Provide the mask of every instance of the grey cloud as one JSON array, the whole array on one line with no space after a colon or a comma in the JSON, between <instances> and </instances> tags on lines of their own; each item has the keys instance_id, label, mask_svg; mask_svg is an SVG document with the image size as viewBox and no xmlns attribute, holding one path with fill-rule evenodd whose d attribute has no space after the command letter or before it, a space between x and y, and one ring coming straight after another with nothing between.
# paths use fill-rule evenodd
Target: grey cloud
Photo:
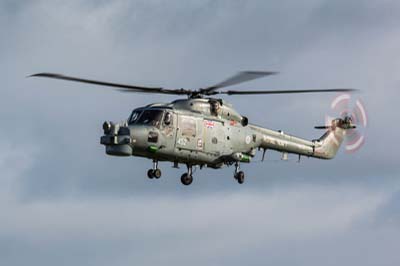
<instances>
[{"instance_id":1,"label":"grey cloud","mask_svg":"<svg viewBox=\"0 0 400 266\"><path fill-rule=\"evenodd\" d=\"M375 221L377 225L377 226L385 228L387 226L399 229L400 225L400 191L396 191L398 192L393 193L389 199L380 207L376 214Z\"/></svg>"},{"instance_id":2,"label":"grey cloud","mask_svg":"<svg viewBox=\"0 0 400 266\"><path fill-rule=\"evenodd\" d=\"M165 85L169 87L202 86L215 82L240 69L252 68L283 69L282 75L248 84L257 88L343 87L347 85L364 89L367 107L378 105L371 112L371 124L366 137L378 138L381 129L392 114L388 111L383 114L379 109L391 97L385 95L379 100L373 84L393 84L395 70L384 76L376 76L378 67L395 69L395 65L383 66L393 54L384 52L379 60L373 56L375 51L383 51L385 44L397 39L391 34L381 35L381 39L368 42L357 36L351 43L340 34L334 42L325 31L313 26L325 9L327 2L313 1L302 4L270 6L267 2L257 5L241 2L234 4L228 2L168 4L120 1L98 5L76 1L65 4L43 2L20 7L13 24L15 45L8 46L7 63L0 67L8 74L4 82L9 85L5 89L3 121L8 121L13 131L6 136L17 145L25 140L40 147L38 161L22 179L22 190L29 195L62 195L72 190L94 193L98 191L130 194L130 189L149 188L143 175L132 174L135 170L143 168L141 159L120 160L105 157L98 141L102 120L108 119L117 120L125 118L132 108L155 100L145 95L123 95L105 89L53 81L22 79L27 74L43 71L52 71L147 85ZM257 164L246 168L250 177L267 176L261 182L268 184L293 179L293 169L301 169L302 173L297 179L320 180L347 180L348 176L339 174L341 169L347 169L348 174L360 178L360 182L382 176L389 179L398 172L395 160L384 156L387 152L376 142L367 140L365 148L351 158L340 155L335 162L323 162L305 159L303 165L275 163ZM239 109L257 123L303 136L316 137L323 133L312 130L314 125L323 121L331 96L302 96L250 97L246 100L235 98L230 99ZM209 170L198 174L201 187L213 188L214 181L219 189L226 189L227 171L217 172ZM207 20L195 19L185 24L186 29L175 28L187 20L185 9L188 14L195 13L202 17L209 15ZM340 13L345 8L342 3L333 9ZM22 122L28 131L15 130ZM166 176L176 176L177 172L166 170ZM378 168L385 168L386 173L370 171ZM277 159L280 154L268 154L268 158ZM379 102L369 101L371 92ZM165 182L171 186L177 180L173 178ZM260 108L248 108L248 101ZM173 97L159 97L167 102ZM374 71L371 76L369 68L374 65ZM355 31L369 31L355 27ZM371 164L364 165L365 157ZM287 14L291 14L291 20L287 20ZM235 188L232 183L227 189Z\"/></svg>"},{"instance_id":3,"label":"grey cloud","mask_svg":"<svg viewBox=\"0 0 400 266\"><path fill-rule=\"evenodd\" d=\"M330 245L335 245L337 241L342 241L353 235L357 238L362 238L362 232L373 231L378 237L386 234L361 221L373 215L385 201L391 189L378 192L368 189L335 187L313 186L302 186L295 188L280 188L268 193L249 190L241 192L213 194L206 198L202 196L142 197L132 197L114 200L72 200L52 202L48 201L40 201L32 203L23 203L12 201L2 205L3 212L7 214L1 221L0 235L11 244L1 251L6 258L14 248L21 249L26 256L20 257L10 256L6 262L16 265L32 261L48 264L56 261L58 256L65 257L64 264L79 264L84 263L105 265L115 260L116 265L124 264L128 261L149 265L167 260L171 263L178 264L191 263L197 265L208 263L229 263L236 265L249 261L258 265L269 261L286 265L296 260L305 265L310 263L310 255L322 252L332 259L335 254L327 253ZM345 257L337 259L346 264L347 249L337 247L336 251ZM376 251L391 256L393 251L381 247ZM354 263L364 263L363 257L353 257ZM316 263L322 263L323 257L316 255ZM319 241L325 243L323 247L316 247ZM351 247L356 254L360 251L357 247ZM281 256L288 252L293 256ZM292 251L285 251L284 245ZM306 247L315 247L315 251Z\"/></svg>"},{"instance_id":4,"label":"grey cloud","mask_svg":"<svg viewBox=\"0 0 400 266\"><path fill-rule=\"evenodd\" d=\"M349 32L356 30L360 30L366 32L372 32L378 29L383 29L382 26L389 27L393 27L398 24L399 20L396 12L400 7L399 2L391 0L379 2L374 2L362 0L363 1L344 1L340 0L335 2L329 1L323 2L319 7L315 9L313 20L318 27L323 28L327 31L332 33Z\"/></svg>"},{"instance_id":5,"label":"grey cloud","mask_svg":"<svg viewBox=\"0 0 400 266\"><path fill-rule=\"evenodd\" d=\"M168 261L178 264L256 264L300 264L397 265L398 227L397 207L399 186L396 143L398 128L396 112L399 80L397 14L400 9L396 1L382 1L377 4L367 1L282 1L278 4L265 1L169 1L43 1L32 2L1 1L0 9L0 35L0 69L2 84L0 92L0 147L0 211L0 262L6 265L47 264L105 264L124 265L137 262L148 265ZM188 189L178 183L182 170L170 169L170 165L163 163L163 179L150 181L144 175L151 162L144 159L107 157L98 142L103 120L122 120L135 107L156 101L171 101L175 97L121 94L108 89L50 80L26 79L27 74L49 71L142 85L162 85L168 87L200 87L215 83L237 71L247 69L279 70L280 75L246 84L242 88L263 89L354 87L362 89L360 96L367 106L370 124L366 132L367 142L359 152L349 156L341 152L334 161L321 161L303 158L302 163L280 162L278 153L267 152L268 162L243 165L247 178L245 186L237 186L232 177L233 169L196 171L194 184ZM323 122L333 95L288 96L233 98L227 99L255 123L311 139L323 134L312 127Z\"/></svg>"},{"instance_id":6,"label":"grey cloud","mask_svg":"<svg viewBox=\"0 0 400 266\"><path fill-rule=\"evenodd\" d=\"M106 89L54 81L26 79L21 77L34 72L51 71L146 85L164 85L169 87L202 86L215 82L240 69L258 68L284 71L281 75L246 85L253 88L293 88L354 86L366 92L362 95L370 112L371 123L367 133L367 144L358 154L348 157L342 154L333 162L324 162L304 159L303 165L275 163L255 164L245 168L249 177L263 177L253 183L298 182L298 178L310 182L330 182L347 179L351 175L349 182L369 180L379 177L389 179L398 172L394 155L387 159L385 145L370 140L380 137L381 128L386 126L393 113L389 111L381 112L381 105L393 106L395 91L389 89L381 97L375 88L383 83L386 87L395 83L396 66L393 59L392 52L384 52L387 44L397 40L391 32L380 35L380 39L367 42L358 35L350 42L347 36L338 35L333 40L324 30L314 26L316 20L324 21L319 14L326 10L327 2L315 1L298 4L271 6L268 2L257 5L241 2L234 4L225 1L200 3L195 1L184 5L174 3L167 5L156 1L148 3L120 1L98 5L76 1L66 4L41 2L20 7L10 28L14 31L6 52L7 63L0 67L6 74L2 117L8 124L12 134L3 129L3 135L16 144L32 143L41 152L34 158L38 161L21 179L22 193L27 197L35 196L63 195L72 191L83 194L110 191L116 195L131 193L131 189L146 193L153 190L169 191L162 186L174 187L178 173L165 169L167 180L155 190L156 185L149 186L144 177L143 159L119 160L105 156L98 142L102 120L108 119L115 120L124 119L133 107L157 100L169 101L174 97L150 98L146 95L132 95L120 94ZM295 96L230 98L241 112L250 117L253 122L313 139L323 133L312 130L314 125L323 121L331 95ZM226 176L231 170L219 172L208 170L196 174L199 178L198 189L235 189ZM181 28L173 26L182 24L192 12L208 20L194 19ZM345 6L338 4L332 9L344 13ZM263 108L248 108L248 101ZM268 153L268 158L277 159L279 154ZM299 176L293 177L294 169L301 169ZM368 3L362 3L359 8L368 10ZM354 27L357 33L368 29ZM20 130L19 124L24 124L25 130ZM349 175L341 174L344 168ZM384 172L374 170L385 168ZM363 163L366 158L370 164ZM286 19L291 13L291 20Z\"/></svg>"}]
</instances>

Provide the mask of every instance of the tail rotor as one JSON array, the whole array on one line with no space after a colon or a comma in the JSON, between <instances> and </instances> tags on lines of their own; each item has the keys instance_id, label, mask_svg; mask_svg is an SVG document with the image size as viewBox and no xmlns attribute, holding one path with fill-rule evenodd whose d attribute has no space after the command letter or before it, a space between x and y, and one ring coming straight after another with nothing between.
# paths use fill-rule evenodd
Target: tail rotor
<instances>
[{"instance_id":1,"label":"tail rotor","mask_svg":"<svg viewBox=\"0 0 400 266\"><path fill-rule=\"evenodd\" d=\"M365 142L365 130L368 124L366 110L361 100L359 99L352 99L352 95L345 93L339 95L332 100L331 104L330 113L337 114L340 118L335 119L332 115L326 115L326 122L325 126L316 126L315 129L331 129L335 126L339 126L344 129L346 129L345 140L344 144L346 153L353 153L360 149Z\"/></svg>"}]
</instances>

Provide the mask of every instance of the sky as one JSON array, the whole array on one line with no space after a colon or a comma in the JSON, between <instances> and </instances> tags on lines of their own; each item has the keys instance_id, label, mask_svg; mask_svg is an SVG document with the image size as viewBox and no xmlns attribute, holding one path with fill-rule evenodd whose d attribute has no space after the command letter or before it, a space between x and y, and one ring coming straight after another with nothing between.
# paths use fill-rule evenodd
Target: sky
<instances>
[{"instance_id":1,"label":"sky","mask_svg":"<svg viewBox=\"0 0 400 266\"><path fill-rule=\"evenodd\" d=\"M247 1L158 0L134 1L51 1L47 0L27 1L0 0L0 75L2 82L0 93L0 265L125 265L130 264L151 265L166 263L177 265L294 265L400 265L400 189L397 136L400 129L395 108L399 97L400 41L400 2L392 0L370 1L359 0ZM360 89L354 99L361 99L367 109L368 125L362 132L367 140L357 153L346 154L342 149L334 160L326 161L304 158L300 164L292 156L288 162L279 161L280 153L267 152L267 161L261 163L259 153L253 164L243 165L247 180L242 186L233 180L233 168L197 170L191 186L183 187L179 178L186 169L172 169L169 163L160 163L164 175L158 180L149 180L145 175L152 162L142 158L119 158L107 156L99 142L103 120L123 121L134 108L154 102L170 102L174 96L120 93L109 88L51 80L26 78L30 73L51 72L138 85L174 88L198 88L214 84L241 70L280 71L278 75L232 87L232 89L322 89L348 87ZM303 95L246 96L224 97L241 113L249 117L250 122L310 139L318 138L323 133L312 128L323 123L335 94Z\"/></svg>"}]
</instances>

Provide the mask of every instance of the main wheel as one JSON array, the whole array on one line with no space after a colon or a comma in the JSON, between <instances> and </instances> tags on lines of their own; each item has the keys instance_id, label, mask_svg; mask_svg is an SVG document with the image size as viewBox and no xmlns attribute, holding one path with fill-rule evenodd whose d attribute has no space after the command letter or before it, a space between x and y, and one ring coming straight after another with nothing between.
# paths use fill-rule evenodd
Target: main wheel
<instances>
[{"instance_id":1,"label":"main wheel","mask_svg":"<svg viewBox=\"0 0 400 266\"><path fill-rule=\"evenodd\" d=\"M185 173L181 176L181 180L182 184L186 185L186 186L191 184L193 180L193 177L192 176L187 174L188 173Z\"/></svg>"},{"instance_id":2,"label":"main wheel","mask_svg":"<svg viewBox=\"0 0 400 266\"><path fill-rule=\"evenodd\" d=\"M162 174L160 169L156 168L158 169L153 170L153 175L156 179L160 178Z\"/></svg>"},{"instance_id":3,"label":"main wheel","mask_svg":"<svg viewBox=\"0 0 400 266\"><path fill-rule=\"evenodd\" d=\"M149 169L147 173L148 178L152 179L156 176L154 176L154 172L153 169Z\"/></svg>"},{"instance_id":4,"label":"main wheel","mask_svg":"<svg viewBox=\"0 0 400 266\"><path fill-rule=\"evenodd\" d=\"M245 178L244 173L243 171L239 171L236 175L235 177L237 180L239 184L243 184L244 182L244 176Z\"/></svg>"}]
</instances>

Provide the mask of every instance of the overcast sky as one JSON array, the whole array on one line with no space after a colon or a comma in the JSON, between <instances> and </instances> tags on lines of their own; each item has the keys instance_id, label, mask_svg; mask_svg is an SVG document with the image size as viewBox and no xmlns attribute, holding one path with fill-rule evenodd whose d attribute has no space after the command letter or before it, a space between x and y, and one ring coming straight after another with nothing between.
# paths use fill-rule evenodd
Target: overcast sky
<instances>
[{"instance_id":1,"label":"overcast sky","mask_svg":"<svg viewBox=\"0 0 400 266\"><path fill-rule=\"evenodd\" d=\"M163 1L159 0L127 1L16 1L0 0L0 75L2 83L0 93L0 214L0 265L154 265L164 263L179 265L394 265L400 265L400 187L398 159L398 104L400 84L400 2L395 0L367 1L357 0L249 1ZM36 72L53 72L103 80L149 86L197 88L216 83L241 70L280 71L279 75L265 78L234 87L244 89L294 89L352 87L362 91L353 97L362 99L368 113L368 127L362 131L366 138L365 145L356 153L348 155L341 150L332 162L304 158L300 165L293 158L288 162L279 162L280 154L267 152L268 161L243 166L246 176L245 184L239 185L232 179L233 168L196 171L192 186L184 187L179 178L185 169L171 169L171 164L162 162L163 178L150 181L145 175L152 161L139 158L118 158L107 156L99 142L103 120L125 120L133 108L153 102L167 102L173 100L172 96L120 93L108 88L25 77ZM229 97L229 101L252 122L310 139L318 138L323 132L314 130L313 126L323 124L335 94L309 95Z\"/></svg>"}]
</instances>

